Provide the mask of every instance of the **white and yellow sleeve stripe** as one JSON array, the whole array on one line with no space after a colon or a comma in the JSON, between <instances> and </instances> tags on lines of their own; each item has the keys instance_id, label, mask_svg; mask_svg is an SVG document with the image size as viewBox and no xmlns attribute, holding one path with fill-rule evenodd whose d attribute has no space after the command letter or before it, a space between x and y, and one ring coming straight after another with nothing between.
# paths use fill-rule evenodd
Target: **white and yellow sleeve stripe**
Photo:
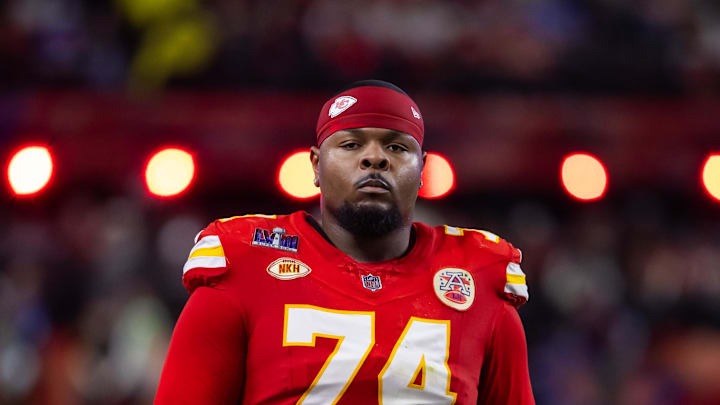
<instances>
[{"instance_id":1,"label":"white and yellow sleeve stripe","mask_svg":"<svg viewBox=\"0 0 720 405\"><path fill-rule=\"evenodd\" d=\"M221 242L218 236L214 235L208 235L199 240L192 249L186 262L183 268L183 274L184 274L191 270L199 268L221 268L226 267L226 260Z\"/></svg>"},{"instance_id":2,"label":"white and yellow sleeve stripe","mask_svg":"<svg viewBox=\"0 0 720 405\"><path fill-rule=\"evenodd\" d=\"M510 261L506 269L506 282L504 292L515 295L519 297L523 297L526 301L529 299L529 295L525 275L522 271L519 264Z\"/></svg>"}]
</instances>

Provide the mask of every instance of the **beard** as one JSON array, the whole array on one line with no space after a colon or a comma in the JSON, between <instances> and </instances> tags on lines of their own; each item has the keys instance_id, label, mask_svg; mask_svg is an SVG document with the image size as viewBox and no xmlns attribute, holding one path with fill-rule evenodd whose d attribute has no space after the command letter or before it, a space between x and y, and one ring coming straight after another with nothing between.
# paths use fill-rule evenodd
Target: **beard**
<instances>
[{"instance_id":1,"label":"beard","mask_svg":"<svg viewBox=\"0 0 720 405\"><path fill-rule=\"evenodd\" d=\"M339 209L332 209L331 211L342 227L354 235L359 238L365 239L383 236L399 228L403 223L403 218L397 206L393 205L389 208L382 208L374 206L355 206L346 201Z\"/></svg>"}]
</instances>

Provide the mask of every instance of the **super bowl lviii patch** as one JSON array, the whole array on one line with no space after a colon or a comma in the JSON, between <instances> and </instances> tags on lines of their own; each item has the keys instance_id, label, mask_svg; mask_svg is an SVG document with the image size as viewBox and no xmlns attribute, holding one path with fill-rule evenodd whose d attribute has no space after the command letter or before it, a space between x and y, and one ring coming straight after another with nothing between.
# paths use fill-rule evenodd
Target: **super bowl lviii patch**
<instances>
[{"instance_id":1,"label":"super bowl lviii patch","mask_svg":"<svg viewBox=\"0 0 720 405\"><path fill-rule=\"evenodd\" d=\"M435 273L433 281L434 291L441 302L448 306L457 310L464 311L468 309L473 303L475 295L475 288L474 281L470 272L457 268L444 268Z\"/></svg>"},{"instance_id":2,"label":"super bowl lviii patch","mask_svg":"<svg viewBox=\"0 0 720 405\"><path fill-rule=\"evenodd\" d=\"M311 268L304 263L296 259L284 257L276 260L269 264L266 269L267 273L276 278L282 280L289 280L307 276L312 271Z\"/></svg>"},{"instance_id":3,"label":"super bowl lviii patch","mask_svg":"<svg viewBox=\"0 0 720 405\"><path fill-rule=\"evenodd\" d=\"M294 235L286 235L286 230L283 228L277 227L272 229L272 232L260 228L256 228L253 235L252 245L272 248L292 252L298 252L298 247L299 237Z\"/></svg>"}]
</instances>

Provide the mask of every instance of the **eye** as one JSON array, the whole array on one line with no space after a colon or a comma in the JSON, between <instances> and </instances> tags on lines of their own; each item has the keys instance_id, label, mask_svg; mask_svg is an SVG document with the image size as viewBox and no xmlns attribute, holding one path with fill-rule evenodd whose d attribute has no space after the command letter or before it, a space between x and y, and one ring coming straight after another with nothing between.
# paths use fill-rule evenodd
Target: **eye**
<instances>
[{"instance_id":1,"label":"eye","mask_svg":"<svg viewBox=\"0 0 720 405\"><path fill-rule=\"evenodd\" d=\"M409 150L404 146L399 144L391 144L389 145L388 146L388 150L389 149L393 152L400 152Z\"/></svg>"},{"instance_id":2,"label":"eye","mask_svg":"<svg viewBox=\"0 0 720 405\"><path fill-rule=\"evenodd\" d=\"M348 150L352 150L356 149L360 146L357 142L349 141L344 143L343 143L339 146L342 148Z\"/></svg>"}]
</instances>

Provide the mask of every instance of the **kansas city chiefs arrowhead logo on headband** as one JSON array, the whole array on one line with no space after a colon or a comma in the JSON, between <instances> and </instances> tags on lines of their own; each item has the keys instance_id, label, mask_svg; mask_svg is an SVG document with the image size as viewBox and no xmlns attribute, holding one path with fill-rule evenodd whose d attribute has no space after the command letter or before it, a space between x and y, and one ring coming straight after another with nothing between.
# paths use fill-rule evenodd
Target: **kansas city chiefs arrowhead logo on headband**
<instances>
[{"instance_id":1,"label":"kansas city chiefs arrowhead logo on headband","mask_svg":"<svg viewBox=\"0 0 720 405\"><path fill-rule=\"evenodd\" d=\"M340 114L357 102L356 98L349 96L341 96L336 99L330 107L328 113L331 119Z\"/></svg>"}]
</instances>

